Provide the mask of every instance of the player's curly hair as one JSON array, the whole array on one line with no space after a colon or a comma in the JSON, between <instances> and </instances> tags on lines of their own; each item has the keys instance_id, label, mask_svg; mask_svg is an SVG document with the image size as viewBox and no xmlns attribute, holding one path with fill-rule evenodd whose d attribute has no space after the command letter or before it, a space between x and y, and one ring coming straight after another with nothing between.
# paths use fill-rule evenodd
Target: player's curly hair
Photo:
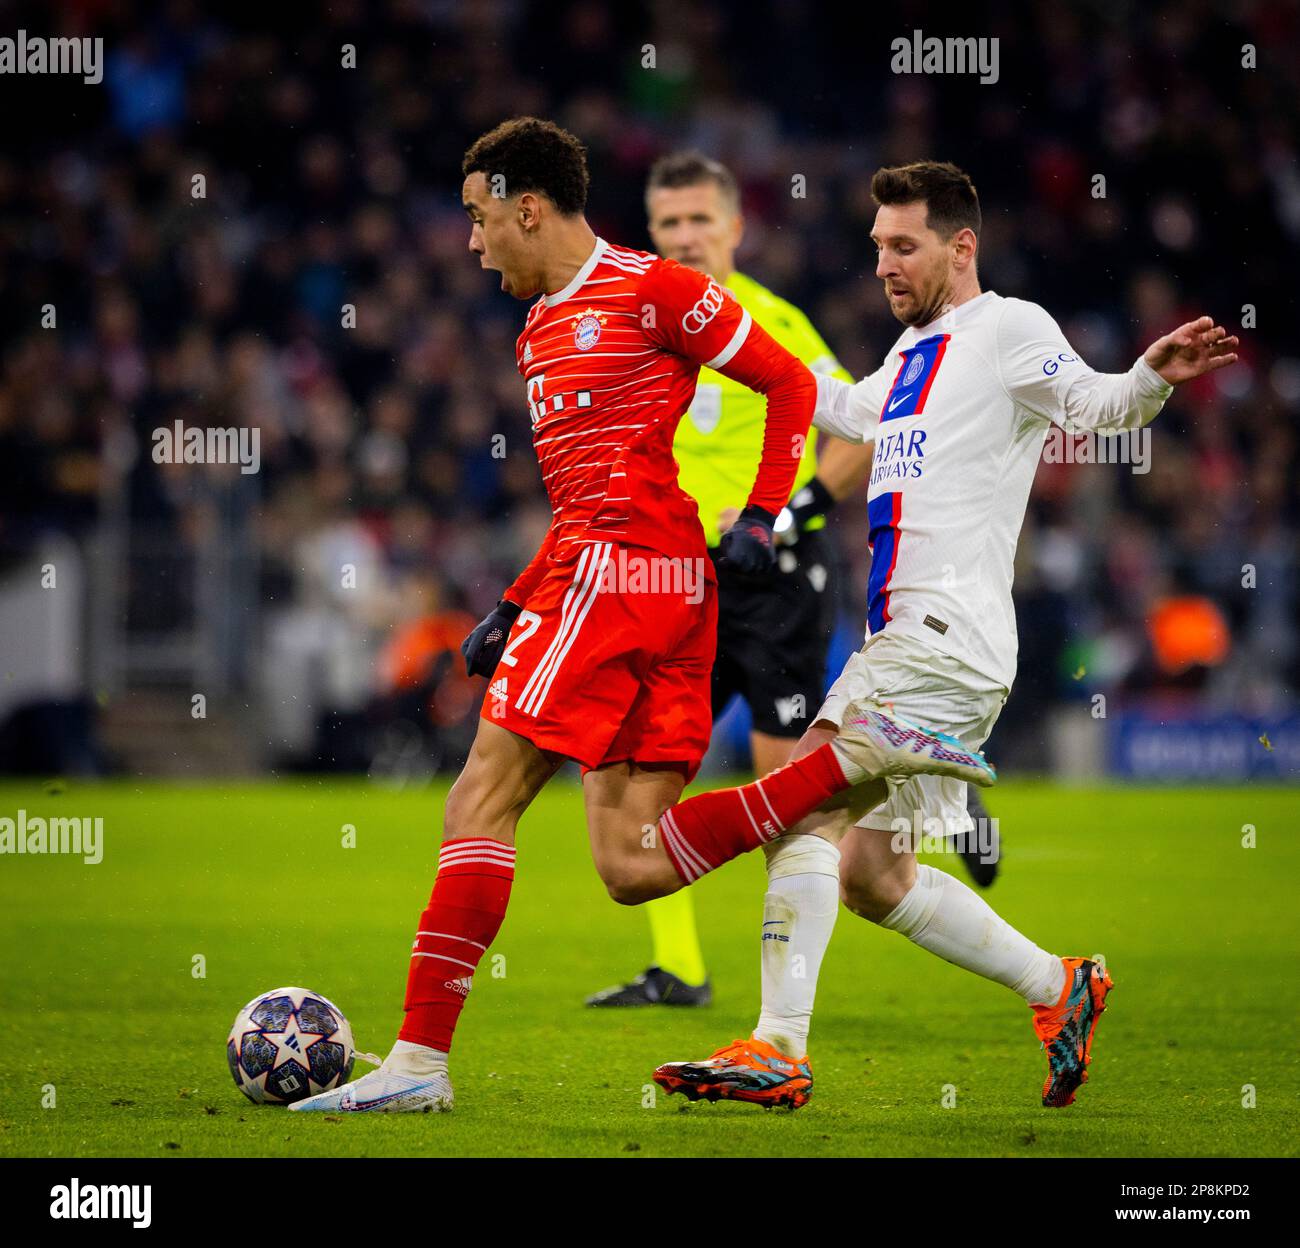
<instances>
[{"instance_id":1,"label":"player's curly hair","mask_svg":"<svg viewBox=\"0 0 1300 1248\"><path fill-rule=\"evenodd\" d=\"M589 182L585 147L577 137L554 122L526 116L508 120L481 136L467 149L462 162L463 177L481 171L491 183L495 176L502 175L506 195L511 197L529 191L546 195L566 217L582 213L586 204Z\"/></svg>"},{"instance_id":2,"label":"player's curly hair","mask_svg":"<svg viewBox=\"0 0 1300 1248\"><path fill-rule=\"evenodd\" d=\"M927 225L946 241L962 228L969 228L978 236L981 226L981 214L977 192L969 176L952 162L921 161L905 165L879 168L872 178L871 193L877 205L903 205L924 201L927 208Z\"/></svg>"}]
</instances>

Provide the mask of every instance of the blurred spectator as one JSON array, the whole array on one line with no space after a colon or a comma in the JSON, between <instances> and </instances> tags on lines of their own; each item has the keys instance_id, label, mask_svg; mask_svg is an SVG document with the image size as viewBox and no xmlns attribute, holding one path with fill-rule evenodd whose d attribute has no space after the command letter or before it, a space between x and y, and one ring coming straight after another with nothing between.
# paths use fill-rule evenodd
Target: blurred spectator
<instances>
[{"instance_id":1,"label":"blurred spectator","mask_svg":"<svg viewBox=\"0 0 1300 1248\"><path fill-rule=\"evenodd\" d=\"M467 255L458 159L475 135L507 116L531 110L572 125L592 149L592 221L601 234L644 247L643 174L658 153L690 142L731 164L740 179L748 225L741 266L808 310L848 368L870 372L898 332L874 279L869 176L879 162L953 158L973 174L984 204L983 285L1045 304L1094 366L1121 370L1152 337L1205 310L1235 329L1251 306L1240 365L1179 391L1154 429L1148 473L1087 464L1045 465L1031 502L1018 579L1025 705L1047 706L1095 687L1137 689L1159 669L1144 662L1148 619L1177 583L1221 616L1256 701L1292 696L1296 684L1299 363L1295 343L1295 257L1300 241L1300 25L1294 5L1154 2L1114 22L1102 6L1035 8L988 24L1001 40L1001 80L889 74L889 38L868 10L818 23L790 2L677 4L339 3L321 8L309 24L267 5L253 17L216 17L179 0L161 5L17 5L12 25L106 37L104 87L3 77L3 103L24 121L0 160L0 279L5 287L0 417L0 550L25 551L47 530L88 540L123 495L130 530L196 552L225 515L245 516L261 567L263 673L277 750L311 757L322 716L362 714L374 696L376 660L400 686L465 619L408 606L421 569L436 570L450 602L481 613L535 550L548 518L512 347L525 315ZM150 431L176 421L259 429L262 467L255 481L151 460ZM849 627L861 628L867 556L865 507L849 502L834 520L850 568ZM1239 48L1250 41L1266 69L1242 69Z\"/></svg>"}]
</instances>

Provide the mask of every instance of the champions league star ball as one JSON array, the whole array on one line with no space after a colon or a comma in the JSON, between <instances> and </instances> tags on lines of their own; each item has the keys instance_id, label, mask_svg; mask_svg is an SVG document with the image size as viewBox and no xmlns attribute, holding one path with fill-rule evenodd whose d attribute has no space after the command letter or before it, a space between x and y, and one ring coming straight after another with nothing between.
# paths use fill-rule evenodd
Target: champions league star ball
<instances>
[{"instance_id":1,"label":"champions league star ball","mask_svg":"<svg viewBox=\"0 0 1300 1248\"><path fill-rule=\"evenodd\" d=\"M346 1083L353 1069L355 1053L351 1026L340 1010L322 995L300 987L282 987L257 996L238 1013L227 1042L228 1064L237 1087L255 1103L287 1104Z\"/></svg>"}]
</instances>

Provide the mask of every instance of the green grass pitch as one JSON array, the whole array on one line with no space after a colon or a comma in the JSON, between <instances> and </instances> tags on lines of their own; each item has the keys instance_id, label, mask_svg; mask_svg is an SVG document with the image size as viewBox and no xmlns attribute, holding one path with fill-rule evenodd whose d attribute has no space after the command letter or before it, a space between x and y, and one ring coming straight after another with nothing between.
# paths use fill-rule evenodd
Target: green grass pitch
<instances>
[{"instance_id":1,"label":"green grass pitch","mask_svg":"<svg viewBox=\"0 0 1300 1248\"><path fill-rule=\"evenodd\" d=\"M102 815L105 859L95 867L67 857L0 856L0 1154L45 1156L350 1155L708 1156L713 1155L1296 1155L1300 1058L1293 1040L1300 1003L1296 792L1281 789L1079 790L1006 782L988 798L1005 838L1005 871L989 898L1013 924L1058 953L1106 953L1117 984L1094 1049L1092 1079L1069 1110L1044 1111L1037 1102L1045 1065L1022 1001L843 911L824 966L813 1033L814 1100L795 1114L648 1095L649 1073L659 1061L701 1056L750 1029L756 1012L762 864L756 857L731 864L696 887L700 928L716 989L710 1010L584 1011L583 995L640 969L649 959L645 917L608 901L590 863L578 788L558 781L524 818L512 908L493 953L505 955L501 978L482 965L453 1052L456 1111L444 1116L300 1117L245 1101L226 1071L223 1041L238 1008L260 991L291 983L326 993L350 1016L359 1048L385 1053L398 1021L413 925L430 892L444 786L398 794L355 783L304 782L189 789L152 784L0 786L0 815ZM1257 847L1242 848L1245 824L1256 828ZM355 827L356 848L342 847L345 825ZM957 860L931 860L961 874Z\"/></svg>"}]
</instances>

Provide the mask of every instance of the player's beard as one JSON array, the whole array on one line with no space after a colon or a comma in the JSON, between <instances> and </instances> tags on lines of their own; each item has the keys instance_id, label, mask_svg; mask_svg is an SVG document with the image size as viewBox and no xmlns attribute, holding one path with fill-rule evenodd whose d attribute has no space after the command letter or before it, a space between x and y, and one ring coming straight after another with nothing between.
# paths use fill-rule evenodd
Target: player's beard
<instances>
[{"instance_id":1,"label":"player's beard","mask_svg":"<svg viewBox=\"0 0 1300 1248\"><path fill-rule=\"evenodd\" d=\"M951 303L952 293L950 283L944 283L936 294L931 297L924 305L918 303L916 312L910 316L900 318L906 324L912 327L924 326L931 323L943 314L945 308Z\"/></svg>"},{"instance_id":2,"label":"player's beard","mask_svg":"<svg viewBox=\"0 0 1300 1248\"><path fill-rule=\"evenodd\" d=\"M941 302L926 307L905 322L911 327L917 327L927 325L937 318L942 313L943 303Z\"/></svg>"},{"instance_id":3,"label":"player's beard","mask_svg":"<svg viewBox=\"0 0 1300 1248\"><path fill-rule=\"evenodd\" d=\"M924 326L932 322L942 315L946 307L951 303L954 282L951 273L943 273L937 280L930 297L922 303L919 298L919 291L915 285L910 288L911 292L917 299L914 312L894 311L896 318L902 323L910 327Z\"/></svg>"}]
</instances>

